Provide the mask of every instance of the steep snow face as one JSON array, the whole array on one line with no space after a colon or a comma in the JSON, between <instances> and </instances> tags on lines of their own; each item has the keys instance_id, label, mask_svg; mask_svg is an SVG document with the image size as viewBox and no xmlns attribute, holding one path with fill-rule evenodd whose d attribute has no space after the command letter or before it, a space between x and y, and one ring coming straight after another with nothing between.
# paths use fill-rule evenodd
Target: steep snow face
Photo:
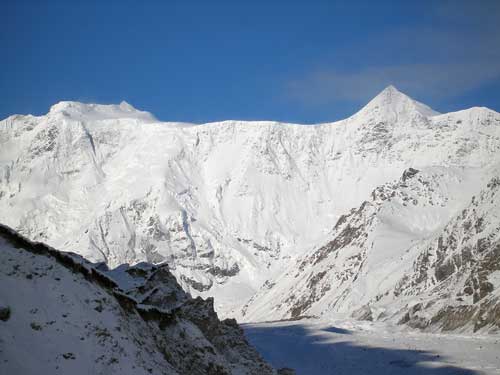
<instances>
[{"instance_id":1,"label":"steep snow face","mask_svg":"<svg viewBox=\"0 0 500 375\"><path fill-rule=\"evenodd\" d=\"M0 373L5 374L194 374L240 374L271 375L276 373L246 341L242 331L234 320L220 321L213 309L212 300L193 299L183 291L166 266L157 267L147 264L113 270L107 275L105 266L91 264L75 254L61 253L40 243L31 243L4 226L0 226L0 363Z\"/></svg>"},{"instance_id":2,"label":"steep snow face","mask_svg":"<svg viewBox=\"0 0 500 375\"><path fill-rule=\"evenodd\" d=\"M113 267L122 263L167 262L183 287L195 294L216 297L218 311L225 313L236 311L265 281L281 274L290 262L318 244L327 242L339 217L368 199L374 188L399 178L408 167L420 169L431 167L477 169L479 174L498 158L500 150L500 114L483 108L439 115L390 86L353 116L340 122L309 126L264 122L229 121L199 125L157 122L150 116L123 104L119 106L84 105L79 103L59 103L45 116L12 116L0 123L0 220L33 239L42 240L63 250L75 251L94 261L104 261Z\"/></svg>"}]
</instances>

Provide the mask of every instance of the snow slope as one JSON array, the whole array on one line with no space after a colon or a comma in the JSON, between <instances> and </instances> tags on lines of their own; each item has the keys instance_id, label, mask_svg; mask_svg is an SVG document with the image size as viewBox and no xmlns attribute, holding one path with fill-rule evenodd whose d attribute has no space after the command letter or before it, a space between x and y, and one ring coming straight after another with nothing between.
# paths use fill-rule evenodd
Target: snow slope
<instances>
[{"instance_id":1,"label":"snow slope","mask_svg":"<svg viewBox=\"0 0 500 375\"><path fill-rule=\"evenodd\" d=\"M274 374L275 372L246 341L241 330L234 320L219 321L214 311L211 300L193 299L182 290L166 266L157 267L145 264L115 270L108 276L104 265L94 265L76 255L61 253L40 243L32 243L6 227L0 225L0 374L230 374Z\"/></svg>"},{"instance_id":2,"label":"snow slope","mask_svg":"<svg viewBox=\"0 0 500 375\"><path fill-rule=\"evenodd\" d=\"M449 179L450 190L460 191L462 180L472 186L453 198L453 205L436 213L434 221L417 236L422 239L435 229L443 227L453 212L470 201L476 175L482 181L498 158L500 150L500 115L484 107L440 115L390 86L347 120L311 126L260 121L256 122L230 121L198 125L158 122L153 116L127 105L105 106L66 102L59 103L45 116L12 116L0 122L0 220L32 239L44 241L63 250L73 250L93 261L104 261L110 266L145 261L156 263L167 262L183 287L196 295L215 297L217 310L226 315L242 316L240 309L267 281L276 279L299 258L329 241L338 219L367 200L375 188L398 179L410 167L418 169L441 168Z\"/></svg>"}]
</instances>

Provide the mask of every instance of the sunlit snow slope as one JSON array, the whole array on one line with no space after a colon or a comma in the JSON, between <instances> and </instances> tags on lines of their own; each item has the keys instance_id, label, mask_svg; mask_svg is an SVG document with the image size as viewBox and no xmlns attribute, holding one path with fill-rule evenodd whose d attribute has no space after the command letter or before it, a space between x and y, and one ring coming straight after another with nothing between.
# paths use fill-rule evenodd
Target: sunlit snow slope
<instances>
[{"instance_id":1,"label":"sunlit snow slope","mask_svg":"<svg viewBox=\"0 0 500 375\"><path fill-rule=\"evenodd\" d=\"M217 310L246 319L264 317L256 306L244 317L240 309L257 292L261 295L263 283L272 283L299 259L331 240L338 219L370 198L373 189L397 181L408 168L442 170L445 175L441 183L444 195L451 194L445 207L434 210L423 209L429 218L405 223L416 233L393 243L395 252L404 249L410 239L420 240L443 228L453 215L468 204L472 196L490 176L493 164L498 163L500 151L500 115L484 107L441 115L406 96L391 86L383 91L352 117L339 122L308 126L270 122L229 121L198 125L158 122L153 116L122 103L118 107L65 102L56 104L46 116L12 116L0 122L0 220L33 239L43 240L60 249L76 251L94 261L105 261L111 266L145 260L156 263L167 261L183 286L195 294L215 296ZM401 215L414 215L403 210Z\"/></svg>"}]
</instances>

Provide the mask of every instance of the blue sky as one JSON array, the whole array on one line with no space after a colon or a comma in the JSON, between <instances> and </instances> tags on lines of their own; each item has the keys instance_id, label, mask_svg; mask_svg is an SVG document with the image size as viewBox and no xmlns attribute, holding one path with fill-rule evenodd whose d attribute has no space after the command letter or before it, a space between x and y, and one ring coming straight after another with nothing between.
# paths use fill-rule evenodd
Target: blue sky
<instances>
[{"instance_id":1,"label":"blue sky","mask_svg":"<svg viewBox=\"0 0 500 375\"><path fill-rule=\"evenodd\" d=\"M15 113L45 114L53 103L64 100L104 103L118 103L125 100L138 108L152 112L161 120L204 122L228 119L262 119L306 123L336 120L352 114L386 86L392 84L413 97L442 112L480 105L500 111L500 1L345 1L176 1L39 1L3 0L0 5L2 24L0 35L0 119Z\"/></svg>"}]
</instances>

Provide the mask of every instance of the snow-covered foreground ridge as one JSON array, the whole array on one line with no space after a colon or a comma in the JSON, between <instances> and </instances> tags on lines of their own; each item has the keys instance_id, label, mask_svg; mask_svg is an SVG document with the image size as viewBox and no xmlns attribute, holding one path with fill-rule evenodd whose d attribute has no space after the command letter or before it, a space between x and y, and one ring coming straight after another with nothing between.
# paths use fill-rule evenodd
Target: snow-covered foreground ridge
<instances>
[{"instance_id":1,"label":"snow-covered foreground ridge","mask_svg":"<svg viewBox=\"0 0 500 375\"><path fill-rule=\"evenodd\" d=\"M156 266L145 264L108 271L105 265L92 264L76 254L62 253L41 243L33 243L5 226L0 225L0 370L2 374L158 374L272 374L276 373L247 342L241 329L234 320L219 321L213 309L212 300L193 299L183 291L166 266Z\"/></svg>"},{"instance_id":2,"label":"snow-covered foreground ridge","mask_svg":"<svg viewBox=\"0 0 500 375\"><path fill-rule=\"evenodd\" d=\"M105 261L112 267L122 263L167 262L183 287L195 294L215 297L217 311L249 321L305 315L355 314L364 319L399 319L402 312L433 295L451 303L469 305L468 299L458 294L459 285L449 277L465 274L477 263L477 257L494 251L496 238L490 239L486 252L477 253L473 243L482 231L468 239L472 257L467 261L450 265L444 280L432 273L461 243L433 253L429 248L446 230L453 231L452 223L471 203L472 197L481 193L497 173L500 162L500 114L486 108L475 108L441 115L389 86L357 113L345 120L312 126L266 122L229 121L199 125L159 122L151 115L124 104L109 106L64 102L54 105L46 116L12 116L0 123L0 220L32 239L41 240L63 250L76 251L92 261ZM486 277L482 271L479 285L471 279L473 293L496 293L499 279L494 264ZM498 217L483 203L492 237ZM421 259L426 252L432 253L426 262ZM414 308L426 313L426 305ZM427 267L426 276L417 266ZM350 235L352 226L360 229ZM311 261L314 253L320 261ZM418 325L412 315L408 320Z\"/></svg>"}]
</instances>

